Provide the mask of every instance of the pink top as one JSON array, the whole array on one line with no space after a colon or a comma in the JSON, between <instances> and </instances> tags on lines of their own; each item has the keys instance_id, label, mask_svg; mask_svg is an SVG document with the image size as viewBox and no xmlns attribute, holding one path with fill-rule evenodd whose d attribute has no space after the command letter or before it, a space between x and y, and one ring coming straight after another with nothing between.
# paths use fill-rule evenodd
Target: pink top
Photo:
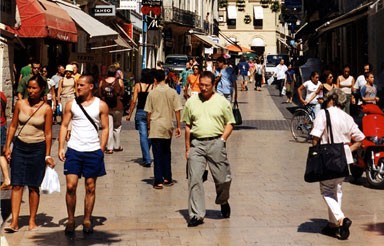
<instances>
[{"instance_id":1,"label":"pink top","mask_svg":"<svg viewBox=\"0 0 384 246\"><path fill-rule=\"evenodd\" d=\"M352 154L348 145L352 140L357 141L362 141L365 137L356 124L351 116L346 113L338 107L333 106L328 109L332 126L333 135L334 143L345 143L345 151L348 164L349 163L353 163L353 159ZM321 143L328 143L328 135L329 137L329 141L331 141L326 128L326 117L325 110L321 110L316 116L314 123L314 127L312 131L311 130L311 135L321 138Z\"/></svg>"},{"instance_id":2,"label":"pink top","mask_svg":"<svg viewBox=\"0 0 384 246\"><path fill-rule=\"evenodd\" d=\"M7 124L5 114L7 99L4 93L0 91L0 98L1 102L0 109L0 126L3 126Z\"/></svg>"}]
</instances>

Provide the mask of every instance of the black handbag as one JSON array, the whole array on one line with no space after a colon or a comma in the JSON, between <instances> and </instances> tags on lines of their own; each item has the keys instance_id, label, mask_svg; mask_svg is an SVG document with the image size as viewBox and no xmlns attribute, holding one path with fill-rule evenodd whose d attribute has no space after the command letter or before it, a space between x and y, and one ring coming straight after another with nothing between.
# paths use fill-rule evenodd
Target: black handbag
<instances>
[{"instance_id":1,"label":"black handbag","mask_svg":"<svg viewBox=\"0 0 384 246\"><path fill-rule=\"evenodd\" d=\"M238 105L237 101L235 101L233 105L233 109L232 109L235 121L236 122L235 125L241 125L242 123L242 118Z\"/></svg>"},{"instance_id":2,"label":"black handbag","mask_svg":"<svg viewBox=\"0 0 384 246\"><path fill-rule=\"evenodd\" d=\"M331 138L330 144L328 138L328 144L319 144L315 146L311 146L308 153L305 173L304 178L305 181L310 183L343 177L347 177L349 175L348 164L346 159L344 147L344 143L334 143L333 136L332 127L328 110L325 110L326 114L327 128Z\"/></svg>"}]
</instances>

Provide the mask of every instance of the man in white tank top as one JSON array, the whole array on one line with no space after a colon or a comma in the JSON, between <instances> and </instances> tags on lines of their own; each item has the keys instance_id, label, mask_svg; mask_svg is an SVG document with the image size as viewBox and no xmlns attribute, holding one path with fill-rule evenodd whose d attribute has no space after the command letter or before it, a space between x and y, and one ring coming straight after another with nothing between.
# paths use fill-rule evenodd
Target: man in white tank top
<instances>
[{"instance_id":1,"label":"man in white tank top","mask_svg":"<svg viewBox=\"0 0 384 246\"><path fill-rule=\"evenodd\" d=\"M58 153L60 161L65 161L64 166L64 173L66 176L67 189L66 190L66 201L68 216L68 221L65 230L66 235L73 235L76 226L75 224L76 192L78 179L84 176L85 180L85 188L86 192L85 196L83 228L83 232L88 233L93 232L93 228L91 218L95 201L96 179L106 174L103 153L105 149L108 137L108 108L107 104L98 98L93 96L94 85L92 76L81 76L78 81L76 90L78 96L78 100L70 100L64 110L62 122L59 135L59 149ZM70 139L68 142L67 151L64 150L65 138L70 120L72 123L72 131ZM101 128L102 131L100 140L97 128ZM80 104L84 109L84 113L79 104ZM89 117L86 116L85 111Z\"/></svg>"}]
</instances>

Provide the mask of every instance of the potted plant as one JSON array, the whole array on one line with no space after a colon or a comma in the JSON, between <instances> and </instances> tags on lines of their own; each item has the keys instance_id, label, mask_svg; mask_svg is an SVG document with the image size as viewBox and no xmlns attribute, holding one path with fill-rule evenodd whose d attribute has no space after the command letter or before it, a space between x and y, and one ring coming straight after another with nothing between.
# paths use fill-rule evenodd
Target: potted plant
<instances>
[{"instance_id":1,"label":"potted plant","mask_svg":"<svg viewBox=\"0 0 384 246\"><path fill-rule=\"evenodd\" d=\"M219 0L219 1L218 5L219 3L219 8L226 8L228 5L228 0Z\"/></svg>"},{"instance_id":2,"label":"potted plant","mask_svg":"<svg viewBox=\"0 0 384 246\"><path fill-rule=\"evenodd\" d=\"M280 10L280 6L279 1L274 1L271 3L271 7L270 7L273 13L274 12L278 12Z\"/></svg>"}]
</instances>

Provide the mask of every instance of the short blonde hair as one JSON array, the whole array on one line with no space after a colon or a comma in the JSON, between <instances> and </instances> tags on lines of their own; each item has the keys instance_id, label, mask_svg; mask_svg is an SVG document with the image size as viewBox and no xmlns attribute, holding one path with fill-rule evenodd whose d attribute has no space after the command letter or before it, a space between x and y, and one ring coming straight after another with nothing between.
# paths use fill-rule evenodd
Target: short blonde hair
<instances>
[{"instance_id":1,"label":"short blonde hair","mask_svg":"<svg viewBox=\"0 0 384 246\"><path fill-rule=\"evenodd\" d=\"M120 70L120 66L119 62L116 62L113 64L117 71L119 68Z\"/></svg>"}]
</instances>

